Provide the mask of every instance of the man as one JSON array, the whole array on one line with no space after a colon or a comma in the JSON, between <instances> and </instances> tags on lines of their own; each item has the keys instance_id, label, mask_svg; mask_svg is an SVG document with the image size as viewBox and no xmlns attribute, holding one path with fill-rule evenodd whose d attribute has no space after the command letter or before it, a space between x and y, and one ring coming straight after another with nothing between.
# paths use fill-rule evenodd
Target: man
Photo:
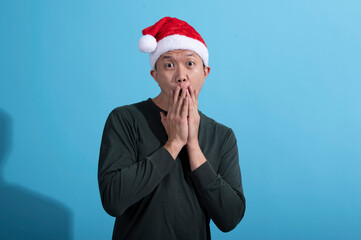
<instances>
[{"instance_id":1,"label":"man","mask_svg":"<svg viewBox=\"0 0 361 240\"><path fill-rule=\"evenodd\" d=\"M231 128L225 126L208 117L198 110L198 97L204 82L210 71L207 47L200 35L187 23L176 18L166 17L151 26L143 30L143 35L138 44L141 51L150 53L151 74L160 87L161 92L157 97L140 102L116 108L109 114L103 131L99 160L98 177L101 199L105 211L112 216L116 217L112 239L179 239L190 240L211 239L209 224L211 218L221 231L228 232L235 228L244 216L245 208L245 200L242 187L236 138Z\"/></svg>"}]
</instances>

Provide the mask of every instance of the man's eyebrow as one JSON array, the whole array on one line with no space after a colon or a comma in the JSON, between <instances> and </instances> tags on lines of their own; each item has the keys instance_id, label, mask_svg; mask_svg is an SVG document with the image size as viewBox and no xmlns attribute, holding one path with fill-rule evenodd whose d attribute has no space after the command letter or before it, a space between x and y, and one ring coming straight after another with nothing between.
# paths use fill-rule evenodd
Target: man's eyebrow
<instances>
[{"instance_id":1,"label":"man's eyebrow","mask_svg":"<svg viewBox=\"0 0 361 240\"><path fill-rule=\"evenodd\" d=\"M171 56L167 55L161 57L164 59L165 58L173 58Z\"/></svg>"},{"instance_id":2,"label":"man's eyebrow","mask_svg":"<svg viewBox=\"0 0 361 240\"><path fill-rule=\"evenodd\" d=\"M173 58L173 57L169 55L165 55L160 58L164 59L166 58L169 59ZM196 56L192 53L188 53L188 54L185 55L188 56L194 56L192 57Z\"/></svg>"}]
</instances>

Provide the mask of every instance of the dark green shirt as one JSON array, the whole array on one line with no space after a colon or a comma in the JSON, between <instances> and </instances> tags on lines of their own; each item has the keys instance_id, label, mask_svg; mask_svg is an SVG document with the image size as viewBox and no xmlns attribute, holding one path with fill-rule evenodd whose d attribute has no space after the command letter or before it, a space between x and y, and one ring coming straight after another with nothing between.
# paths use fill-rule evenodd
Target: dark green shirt
<instances>
[{"instance_id":1,"label":"dark green shirt","mask_svg":"<svg viewBox=\"0 0 361 240\"><path fill-rule=\"evenodd\" d=\"M198 135L200 147L207 161L191 172L186 146L183 148L175 160L163 146L167 140L167 135L160 119L160 111L166 112L157 106L150 97L148 100L116 108L110 113L106 121L101 142L98 171L98 181L102 203L106 212L112 216L116 217L113 234L113 239L139 239L144 240L169 239L200 240L211 239L209 224L211 218L220 231L227 232L235 228L244 216L245 208L245 200L242 187L236 138L232 130L208 117L198 110L200 115L200 122Z\"/></svg>"}]
</instances>

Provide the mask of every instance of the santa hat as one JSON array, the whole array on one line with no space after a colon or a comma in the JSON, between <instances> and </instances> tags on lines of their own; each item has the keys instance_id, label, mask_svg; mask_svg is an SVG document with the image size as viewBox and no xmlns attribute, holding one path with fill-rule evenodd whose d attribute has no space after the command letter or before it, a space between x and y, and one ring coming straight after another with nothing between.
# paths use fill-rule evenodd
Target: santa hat
<instances>
[{"instance_id":1,"label":"santa hat","mask_svg":"<svg viewBox=\"0 0 361 240\"><path fill-rule=\"evenodd\" d=\"M169 51L174 50L181 49L185 49L193 51L199 55L202 59L205 65L208 66L208 56L209 56L207 47L204 41L198 32L191 26L187 22L174 18L168 17L164 17L157 22L153 25L142 30L143 35L140 39L138 43L139 50L143 52L150 53L150 64L152 69L155 70L155 64L159 57L163 54Z\"/></svg>"}]
</instances>

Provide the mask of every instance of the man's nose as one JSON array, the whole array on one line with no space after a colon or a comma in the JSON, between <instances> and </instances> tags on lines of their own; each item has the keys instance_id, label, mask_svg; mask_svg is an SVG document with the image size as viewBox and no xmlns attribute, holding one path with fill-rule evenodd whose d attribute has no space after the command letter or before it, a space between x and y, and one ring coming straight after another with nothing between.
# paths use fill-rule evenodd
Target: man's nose
<instances>
[{"instance_id":1,"label":"man's nose","mask_svg":"<svg viewBox=\"0 0 361 240\"><path fill-rule=\"evenodd\" d=\"M181 66L178 70L177 75L177 76L176 80L178 85L182 88L188 88L189 84L189 82L188 77L184 68L183 70Z\"/></svg>"},{"instance_id":2,"label":"man's nose","mask_svg":"<svg viewBox=\"0 0 361 240\"><path fill-rule=\"evenodd\" d=\"M190 85L189 80L186 79L188 78L178 78L177 83L180 87L182 89L187 89L189 86Z\"/></svg>"}]
</instances>

